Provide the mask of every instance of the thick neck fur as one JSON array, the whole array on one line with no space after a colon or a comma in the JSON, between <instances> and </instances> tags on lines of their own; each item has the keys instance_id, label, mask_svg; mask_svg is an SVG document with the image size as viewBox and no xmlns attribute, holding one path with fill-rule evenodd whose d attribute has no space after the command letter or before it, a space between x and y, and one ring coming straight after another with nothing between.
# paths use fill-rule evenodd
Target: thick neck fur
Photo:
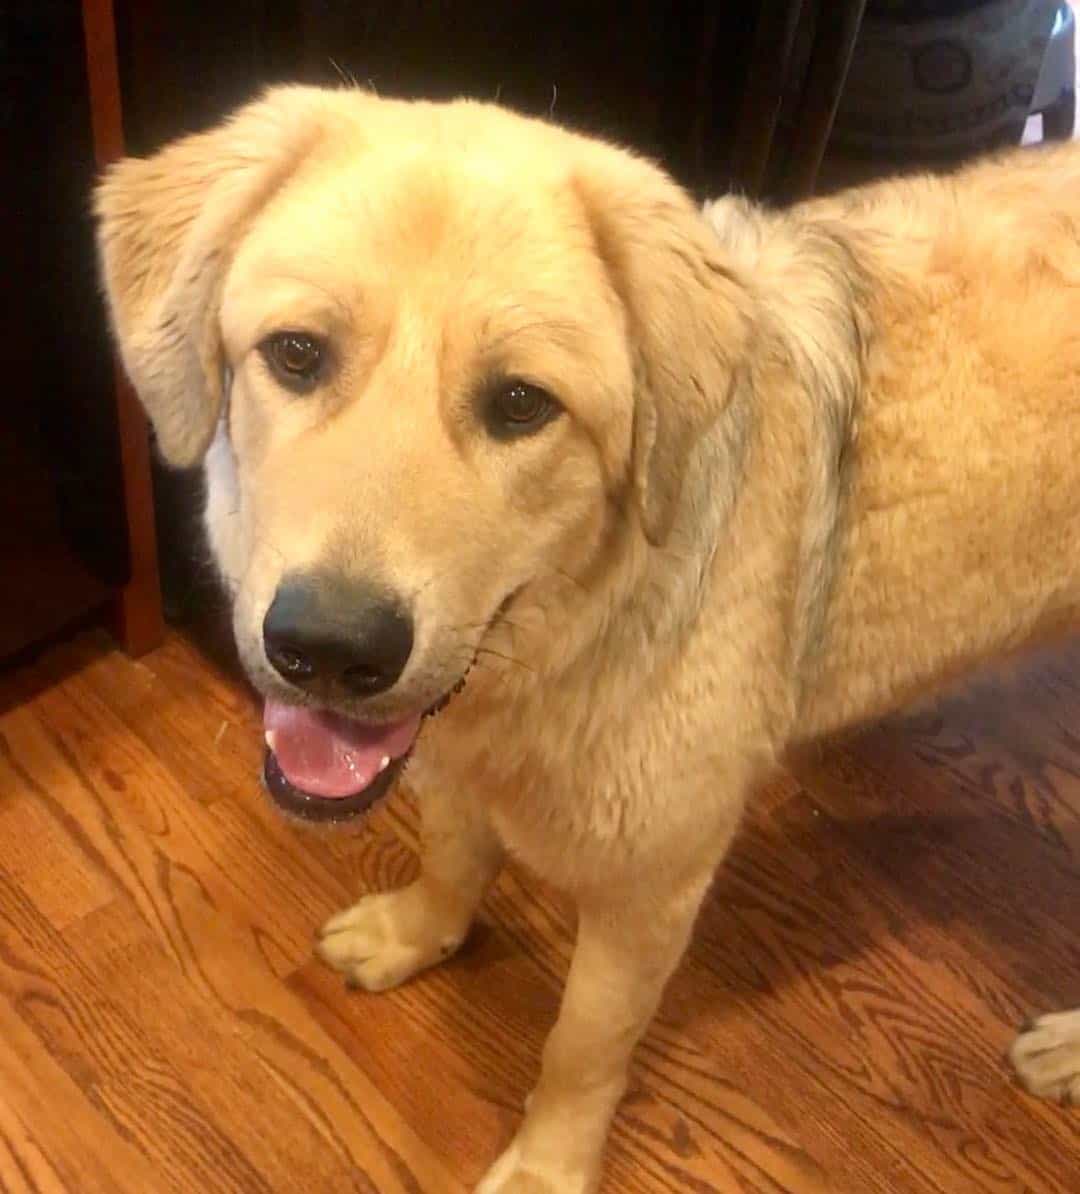
<instances>
[{"instance_id":1,"label":"thick neck fur","mask_svg":"<svg viewBox=\"0 0 1080 1194\"><path fill-rule=\"evenodd\" d=\"M791 719L780 738L792 736L818 679L824 658L826 620L837 582L838 552L861 399L877 330L860 252L839 220L816 217L802 210L772 213L738 198L727 198L708 205L705 214L758 298L759 341L754 360L755 413L768 430L759 499L763 510L781 511L791 522L786 531L764 519L755 529L786 544L793 572L787 619L788 649L785 674L791 705Z\"/></svg>"}]
</instances>

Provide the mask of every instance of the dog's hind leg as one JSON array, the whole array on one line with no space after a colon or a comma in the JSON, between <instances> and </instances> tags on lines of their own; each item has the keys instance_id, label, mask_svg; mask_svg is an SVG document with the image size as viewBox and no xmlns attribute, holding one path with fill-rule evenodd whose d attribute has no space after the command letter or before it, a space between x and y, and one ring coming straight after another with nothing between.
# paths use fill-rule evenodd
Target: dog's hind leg
<instances>
[{"instance_id":1,"label":"dog's hind leg","mask_svg":"<svg viewBox=\"0 0 1080 1194\"><path fill-rule=\"evenodd\" d=\"M369 895L324 923L316 950L321 959L344 974L347 983L373 992L389 989L453 954L465 938L483 894L502 866L503 851L483 812L472 799L440 789L424 793L420 801L422 825L421 874L413 883L399 890Z\"/></svg>"},{"instance_id":2,"label":"dog's hind leg","mask_svg":"<svg viewBox=\"0 0 1080 1194\"><path fill-rule=\"evenodd\" d=\"M1049 1014L1036 1018L1017 1037L1009 1050L1009 1058L1021 1082L1029 1092L1044 1097L1053 1098L1065 1103L1080 1105L1080 1008L1069 1011Z\"/></svg>"}]
</instances>

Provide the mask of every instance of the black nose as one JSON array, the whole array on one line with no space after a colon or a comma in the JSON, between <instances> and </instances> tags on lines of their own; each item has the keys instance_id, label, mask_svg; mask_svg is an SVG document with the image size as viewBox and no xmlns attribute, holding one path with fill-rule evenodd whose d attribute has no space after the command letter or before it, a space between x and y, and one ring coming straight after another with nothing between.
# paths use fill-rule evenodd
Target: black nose
<instances>
[{"instance_id":1,"label":"black nose","mask_svg":"<svg viewBox=\"0 0 1080 1194\"><path fill-rule=\"evenodd\" d=\"M371 696L391 688L403 672L413 648L413 622L393 597L367 585L341 583L307 576L286 579L279 587L263 622L265 655L277 672L292 684L308 689L341 687L355 696Z\"/></svg>"}]
</instances>

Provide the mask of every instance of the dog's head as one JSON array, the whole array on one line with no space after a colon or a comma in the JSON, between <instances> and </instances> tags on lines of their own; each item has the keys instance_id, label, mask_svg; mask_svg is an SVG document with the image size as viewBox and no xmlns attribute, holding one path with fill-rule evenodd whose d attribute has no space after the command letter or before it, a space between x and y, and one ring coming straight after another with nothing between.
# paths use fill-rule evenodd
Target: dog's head
<instances>
[{"instance_id":1,"label":"dog's head","mask_svg":"<svg viewBox=\"0 0 1080 1194\"><path fill-rule=\"evenodd\" d=\"M235 627L241 655L254 681L270 698L267 724L292 787L328 797L371 788L411 744L419 719L460 682L493 621L511 598L553 574L579 574L619 529L660 545L678 523L687 460L724 412L746 334L743 293L690 200L657 169L622 151L487 105L395 103L359 93L285 87L242 110L221 128L177 142L149 160L125 160L111 170L96 196L104 276L117 339L167 462L186 467L202 460L216 434L235 474L231 508L214 512L209 529L219 563L235 589Z\"/></svg>"}]
</instances>

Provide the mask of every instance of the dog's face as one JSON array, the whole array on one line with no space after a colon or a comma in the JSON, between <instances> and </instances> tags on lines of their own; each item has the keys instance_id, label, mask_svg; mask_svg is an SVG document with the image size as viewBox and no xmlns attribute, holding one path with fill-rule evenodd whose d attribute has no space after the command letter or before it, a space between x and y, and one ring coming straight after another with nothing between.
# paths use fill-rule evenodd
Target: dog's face
<instances>
[{"instance_id":1,"label":"dog's face","mask_svg":"<svg viewBox=\"0 0 1080 1194\"><path fill-rule=\"evenodd\" d=\"M243 658L262 688L282 687L262 634L270 606L285 588L309 588L327 616L348 626L351 605L389 606L411 630L412 647L394 684L382 690L352 692L329 674L315 686L316 696L379 719L396 719L434 704L461 679L487 626L514 593L553 571L575 569L596 544L625 471L631 436L633 374L623 312L591 243L586 217L574 197L490 161L482 175L472 161L413 160L391 148L300 172L292 184L256 218L227 271L220 304L224 357L232 376L228 417L245 533L229 569L237 578L236 632Z\"/></svg>"},{"instance_id":2,"label":"dog's face","mask_svg":"<svg viewBox=\"0 0 1080 1194\"><path fill-rule=\"evenodd\" d=\"M121 348L168 459L184 464L200 459L222 414L210 484L227 487L227 500L211 501L210 538L235 595L234 627L245 667L270 700L267 724L295 788L337 800L351 776L311 764L313 717L347 750L366 791L411 744L418 720L461 682L487 632L510 600L547 578L579 574L628 516L656 543L675 522L684 454L723 410L742 331L735 286L687 200L658 172L618 151L487 106L394 104L358 94L292 89L273 93L220 130L174 145L149 162L123 162L98 193L105 275Z\"/></svg>"}]
</instances>

